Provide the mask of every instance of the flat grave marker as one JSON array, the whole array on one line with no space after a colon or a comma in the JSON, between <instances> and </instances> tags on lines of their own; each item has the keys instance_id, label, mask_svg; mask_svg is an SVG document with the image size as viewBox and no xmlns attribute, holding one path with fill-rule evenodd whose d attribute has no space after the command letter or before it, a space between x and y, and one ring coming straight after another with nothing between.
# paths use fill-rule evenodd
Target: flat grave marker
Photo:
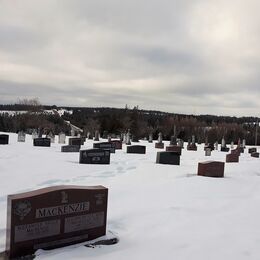
<instances>
[{"instance_id":1,"label":"flat grave marker","mask_svg":"<svg viewBox=\"0 0 260 260\"><path fill-rule=\"evenodd\" d=\"M250 153L250 154L254 152L257 152L257 148L253 147L255 148L250 148L248 149L248 153Z\"/></svg>"},{"instance_id":2,"label":"flat grave marker","mask_svg":"<svg viewBox=\"0 0 260 260\"><path fill-rule=\"evenodd\" d=\"M252 154L251 152L251 157L258 158L259 158L259 153L257 152L253 152Z\"/></svg>"}]
</instances>

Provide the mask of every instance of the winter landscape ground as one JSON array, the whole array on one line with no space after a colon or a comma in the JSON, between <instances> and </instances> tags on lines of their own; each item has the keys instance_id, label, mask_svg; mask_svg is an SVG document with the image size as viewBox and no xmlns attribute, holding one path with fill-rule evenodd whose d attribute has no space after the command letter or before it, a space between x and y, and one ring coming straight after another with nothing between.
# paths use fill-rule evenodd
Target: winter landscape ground
<instances>
[{"instance_id":1,"label":"winter landscape ground","mask_svg":"<svg viewBox=\"0 0 260 260\"><path fill-rule=\"evenodd\" d=\"M216 160L225 161L225 152L213 151L211 157L206 157L202 145L198 145L198 152L183 150L180 166L166 165L160 165L155 163L157 151L154 146L146 141L139 142L147 146L147 151L146 155L136 154L126 154L126 147L111 155L111 165L86 165L78 163L79 157L78 153L60 153L61 145L56 142L50 148L42 147L33 147L31 136L27 135L26 143L17 143L17 134L10 133L9 145L0 145L0 251L4 251L5 245L7 195L23 192L55 185L103 185L109 189L107 234L113 233L120 238L119 244L89 248L79 245L48 251L38 250L36 259L90 259L101 260L142 259L209 260L232 259L238 260L247 259L260 259L260 159L250 157L247 150L240 157L240 163L225 163L225 178L212 178L196 176L198 162L209 160ZM87 140L82 148L92 148L93 140Z\"/></svg>"}]
</instances>

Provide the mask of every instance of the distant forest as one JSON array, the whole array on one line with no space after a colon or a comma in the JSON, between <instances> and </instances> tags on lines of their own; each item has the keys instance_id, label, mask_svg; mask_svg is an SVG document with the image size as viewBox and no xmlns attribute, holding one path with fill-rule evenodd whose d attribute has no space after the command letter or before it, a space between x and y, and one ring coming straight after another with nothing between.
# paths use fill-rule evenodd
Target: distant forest
<instances>
[{"instance_id":1,"label":"distant forest","mask_svg":"<svg viewBox=\"0 0 260 260\"><path fill-rule=\"evenodd\" d=\"M210 142L221 141L223 135L229 144L232 140L236 143L239 139L246 139L247 144L255 144L256 130L256 123L260 119L256 117L238 117L205 115L190 115L169 113L157 111L143 110L137 107L131 108L126 107L121 109L117 108L100 107L96 108L86 107L62 107L65 111L61 117L57 111L62 108L55 106L49 106L41 105L37 99L32 100L21 100L18 104L0 105L0 131L18 132L20 129L29 132L33 129L43 128L47 131L51 131L57 134L62 131L69 135L71 129L65 121L69 121L74 125L84 130L84 135L91 134L92 136L97 129L101 136L109 134L115 136L125 133L129 128L132 135L138 138L147 138L152 132L154 140L158 138L158 133L162 132L164 140L169 140L173 135L186 141L190 140L192 135L195 135L197 142L204 142L206 138ZM23 113L4 113L4 111L19 111ZM43 112L47 110L54 110L52 114Z\"/></svg>"}]
</instances>

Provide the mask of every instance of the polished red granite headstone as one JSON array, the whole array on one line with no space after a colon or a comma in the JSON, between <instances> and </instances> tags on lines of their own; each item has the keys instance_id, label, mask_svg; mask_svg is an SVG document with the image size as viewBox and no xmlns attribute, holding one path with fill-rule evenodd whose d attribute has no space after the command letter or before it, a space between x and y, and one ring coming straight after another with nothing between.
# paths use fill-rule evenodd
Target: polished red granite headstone
<instances>
[{"instance_id":1,"label":"polished red granite headstone","mask_svg":"<svg viewBox=\"0 0 260 260\"><path fill-rule=\"evenodd\" d=\"M176 152L179 153L180 156L182 153L182 147L181 147L177 145L169 145L171 146L166 146L166 151Z\"/></svg>"},{"instance_id":2,"label":"polished red granite headstone","mask_svg":"<svg viewBox=\"0 0 260 260\"><path fill-rule=\"evenodd\" d=\"M164 143L160 143L158 142L156 143L155 144L155 148L162 149L164 149Z\"/></svg>"},{"instance_id":3,"label":"polished red granite headstone","mask_svg":"<svg viewBox=\"0 0 260 260\"><path fill-rule=\"evenodd\" d=\"M238 149L234 149L230 151L232 155L233 154L239 156L240 156L240 150Z\"/></svg>"},{"instance_id":4,"label":"polished red granite headstone","mask_svg":"<svg viewBox=\"0 0 260 260\"><path fill-rule=\"evenodd\" d=\"M227 154L226 157L226 162L228 163L235 162L239 162L239 153L230 153L232 154Z\"/></svg>"},{"instance_id":5,"label":"polished red granite headstone","mask_svg":"<svg viewBox=\"0 0 260 260\"><path fill-rule=\"evenodd\" d=\"M216 161L204 161L206 162L202 162L198 163L198 170L197 174L201 176L214 177L224 177L224 167L225 163L224 162Z\"/></svg>"},{"instance_id":6,"label":"polished red granite headstone","mask_svg":"<svg viewBox=\"0 0 260 260\"><path fill-rule=\"evenodd\" d=\"M90 240L97 238L106 234L107 210L107 205L108 189L102 186L74 186L56 186L8 196L7 214L7 228L6 247L7 255L11 258L33 254L38 249L50 249L65 246Z\"/></svg>"},{"instance_id":7,"label":"polished red granite headstone","mask_svg":"<svg viewBox=\"0 0 260 260\"><path fill-rule=\"evenodd\" d=\"M122 148L122 141L118 140L111 140L110 143L113 143L115 145L115 149L117 150L121 150Z\"/></svg>"}]
</instances>

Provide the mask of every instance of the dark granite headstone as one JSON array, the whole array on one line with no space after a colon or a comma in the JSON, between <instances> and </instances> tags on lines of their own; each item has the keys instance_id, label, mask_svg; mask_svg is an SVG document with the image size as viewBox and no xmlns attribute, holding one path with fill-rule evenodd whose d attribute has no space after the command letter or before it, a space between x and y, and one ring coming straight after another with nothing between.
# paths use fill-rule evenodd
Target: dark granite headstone
<instances>
[{"instance_id":1,"label":"dark granite headstone","mask_svg":"<svg viewBox=\"0 0 260 260\"><path fill-rule=\"evenodd\" d=\"M176 165L180 165L180 154L177 152L172 152L165 151L161 152L157 152L156 163L161 164L167 164Z\"/></svg>"},{"instance_id":2,"label":"dark granite headstone","mask_svg":"<svg viewBox=\"0 0 260 260\"><path fill-rule=\"evenodd\" d=\"M127 146L127 153L141 154L145 154L146 152L146 146L140 145L130 145L132 146Z\"/></svg>"},{"instance_id":3,"label":"dark granite headstone","mask_svg":"<svg viewBox=\"0 0 260 260\"><path fill-rule=\"evenodd\" d=\"M249 148L248 150L248 154L249 152L250 154L254 152L257 152L257 148Z\"/></svg>"},{"instance_id":4,"label":"dark granite headstone","mask_svg":"<svg viewBox=\"0 0 260 260\"><path fill-rule=\"evenodd\" d=\"M0 134L0 145L10 144L9 143L9 135L5 134Z\"/></svg>"},{"instance_id":5,"label":"dark granite headstone","mask_svg":"<svg viewBox=\"0 0 260 260\"><path fill-rule=\"evenodd\" d=\"M121 150L122 148L122 141L118 140L111 140L110 143L113 143L115 145L115 149L117 150Z\"/></svg>"},{"instance_id":6,"label":"dark granite headstone","mask_svg":"<svg viewBox=\"0 0 260 260\"><path fill-rule=\"evenodd\" d=\"M205 151L205 156L211 156L211 150L212 152L211 148L206 148Z\"/></svg>"},{"instance_id":7,"label":"dark granite headstone","mask_svg":"<svg viewBox=\"0 0 260 260\"><path fill-rule=\"evenodd\" d=\"M35 146L50 147L51 145L51 139L49 138L34 138L33 141L33 145Z\"/></svg>"},{"instance_id":8,"label":"dark granite headstone","mask_svg":"<svg viewBox=\"0 0 260 260\"><path fill-rule=\"evenodd\" d=\"M230 149L227 147L221 147L221 152L229 152Z\"/></svg>"},{"instance_id":9,"label":"dark granite headstone","mask_svg":"<svg viewBox=\"0 0 260 260\"><path fill-rule=\"evenodd\" d=\"M107 205L108 189L102 186L55 186L30 192L22 193L8 196L7 213L8 211L7 222L6 251L10 258L20 257L33 254L37 249L51 249L61 247L95 239L106 234L107 210Z\"/></svg>"},{"instance_id":10,"label":"dark granite headstone","mask_svg":"<svg viewBox=\"0 0 260 260\"><path fill-rule=\"evenodd\" d=\"M90 149L86 150L81 150L80 152L80 156L79 163L86 164L110 164L110 152L109 150L99 149Z\"/></svg>"},{"instance_id":11,"label":"dark granite headstone","mask_svg":"<svg viewBox=\"0 0 260 260\"><path fill-rule=\"evenodd\" d=\"M64 145L66 146L61 146L61 152L79 152L80 148L80 146L76 145Z\"/></svg>"},{"instance_id":12,"label":"dark granite headstone","mask_svg":"<svg viewBox=\"0 0 260 260\"><path fill-rule=\"evenodd\" d=\"M103 142L99 143L93 143L93 148L96 148L108 150L111 152L109 153L115 153L115 143L107 142Z\"/></svg>"},{"instance_id":13,"label":"dark granite headstone","mask_svg":"<svg viewBox=\"0 0 260 260\"><path fill-rule=\"evenodd\" d=\"M25 132L23 131L19 131L18 134L17 141L20 142L25 142L26 136Z\"/></svg>"},{"instance_id":14,"label":"dark granite headstone","mask_svg":"<svg viewBox=\"0 0 260 260\"><path fill-rule=\"evenodd\" d=\"M94 141L99 141L99 131L97 129L95 132Z\"/></svg>"},{"instance_id":15,"label":"dark granite headstone","mask_svg":"<svg viewBox=\"0 0 260 260\"><path fill-rule=\"evenodd\" d=\"M180 156L182 153L182 148L180 146L176 145L169 145L171 146L166 146L166 151L173 152L175 152L179 154Z\"/></svg>"},{"instance_id":16,"label":"dark granite headstone","mask_svg":"<svg viewBox=\"0 0 260 260\"><path fill-rule=\"evenodd\" d=\"M207 162L202 162L198 163L198 172L197 174L201 176L214 177L224 177L224 167L225 163L224 162L216 161L205 161Z\"/></svg>"},{"instance_id":17,"label":"dark granite headstone","mask_svg":"<svg viewBox=\"0 0 260 260\"><path fill-rule=\"evenodd\" d=\"M250 157L259 158L259 153L257 152L252 152L251 155L252 156Z\"/></svg>"},{"instance_id":18,"label":"dark granite headstone","mask_svg":"<svg viewBox=\"0 0 260 260\"><path fill-rule=\"evenodd\" d=\"M79 146L83 144L82 143L84 144L84 141L82 141L82 138L69 138L69 145L75 145Z\"/></svg>"},{"instance_id":19,"label":"dark granite headstone","mask_svg":"<svg viewBox=\"0 0 260 260\"><path fill-rule=\"evenodd\" d=\"M239 157L238 153L230 153L232 154L227 154L226 157L226 162L228 163L239 162Z\"/></svg>"},{"instance_id":20,"label":"dark granite headstone","mask_svg":"<svg viewBox=\"0 0 260 260\"><path fill-rule=\"evenodd\" d=\"M213 143L208 143L208 144L204 146L204 151L206 151L206 149L210 148L212 152L215 148Z\"/></svg>"}]
</instances>

